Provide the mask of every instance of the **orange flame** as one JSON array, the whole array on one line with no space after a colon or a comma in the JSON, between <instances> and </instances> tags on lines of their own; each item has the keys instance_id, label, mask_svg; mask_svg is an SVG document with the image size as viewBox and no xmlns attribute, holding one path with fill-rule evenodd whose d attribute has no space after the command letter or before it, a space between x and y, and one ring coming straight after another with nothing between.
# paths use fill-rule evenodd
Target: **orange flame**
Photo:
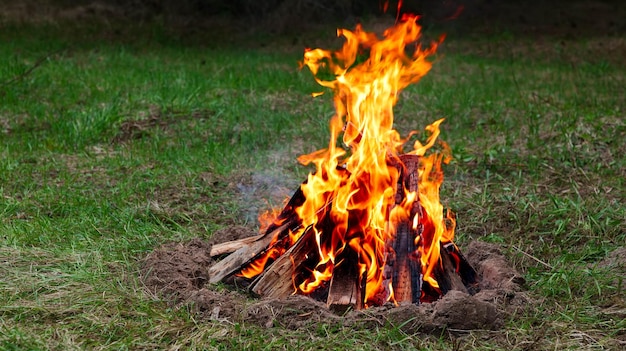
<instances>
[{"instance_id":1,"label":"orange flame","mask_svg":"<svg viewBox=\"0 0 626 351\"><path fill-rule=\"evenodd\" d=\"M383 40L357 26L355 31L339 30L338 34L347 38L344 47L335 52L320 49L306 50L303 64L309 68L320 85L333 89L336 114L331 121L331 138L328 148L299 158L301 164L315 164L316 170L302 187L307 201L296 211L303 221L303 227L315 226L321 217L315 213L324 203L332 202L331 215L334 226L330 240L320 243L320 255L333 257L348 244L358 253L360 270L365 275L366 283L365 301L372 299L381 288L386 244L394 236L389 227L389 217L409 217L411 207L417 196L408 194L402 204L393 208L399 171L388 161L397 159L405 142L393 128L393 107L401 90L410 84L416 82L430 70L432 63L426 59L436 51L436 43L426 49L414 45L421 35L416 16L406 16L404 21L385 31ZM442 161L436 155L424 158L419 199L426 204L425 210L428 214L442 210L438 195L439 185L429 175L435 163ZM440 120L426 128L432 133L426 145L416 142L412 153L422 156L434 144L439 132ZM435 260L438 256L438 245L432 245L432 249L427 250L421 255L426 275L430 273ZM318 284L330 278L331 272L313 275ZM441 225L435 227L434 240L438 243L443 234ZM347 150L336 144L340 136ZM433 222L442 223L441 213Z\"/></svg>"},{"instance_id":2,"label":"orange flame","mask_svg":"<svg viewBox=\"0 0 626 351\"><path fill-rule=\"evenodd\" d=\"M274 207L262 213L258 216L259 227L259 231L261 232L265 232L269 226L273 223L280 213L280 208L276 207ZM286 201L284 201L283 204L286 204Z\"/></svg>"},{"instance_id":3,"label":"orange flame","mask_svg":"<svg viewBox=\"0 0 626 351\"><path fill-rule=\"evenodd\" d=\"M438 286L432 272L440 263L440 243L452 242L454 234L454 219L450 215L446 219L439 198L439 188L443 181L442 162L446 163L451 159L446 144L442 142L444 153L425 153L436 144L442 118L425 128L430 134L424 145L416 140L409 154L421 156L418 172L418 193L397 188L400 171L397 167L405 144L415 132L403 140L393 128L393 108L402 89L422 78L433 65L427 58L435 53L438 42L425 49L416 44L422 34L416 16L404 15L402 21L385 31L383 40L357 26L354 31L339 29L337 34L345 37L346 41L340 50L306 49L302 65L308 67L319 84L333 90L336 113L330 121L331 139L327 148L298 158L303 165L315 165L315 170L301 187L306 201L295 210L302 224L289 238L292 245L306 230L313 230L318 248L319 261L308 278L294 283L296 293L309 294L332 277L333 269L344 252L350 250L358 256L358 270L365 284L364 299L366 306L376 304L383 290L386 294L385 300L394 301L394 288L389 280L383 277L389 246L395 235L394 225L400 222L412 223L414 229L423 228L414 240L422 269L423 279L437 290ZM268 259L274 258L275 252L269 252L254 264L246 275L260 273ZM396 204L396 192L404 190L402 203ZM417 215L414 210L417 200L424 212Z\"/></svg>"},{"instance_id":4,"label":"orange flame","mask_svg":"<svg viewBox=\"0 0 626 351\"><path fill-rule=\"evenodd\" d=\"M254 261L244 268L238 275L246 278L250 278L254 277L258 275L263 271L269 260L274 260L282 255L286 250L283 246L274 246L276 239L276 237L270 245L268 250L258 259Z\"/></svg>"}]
</instances>

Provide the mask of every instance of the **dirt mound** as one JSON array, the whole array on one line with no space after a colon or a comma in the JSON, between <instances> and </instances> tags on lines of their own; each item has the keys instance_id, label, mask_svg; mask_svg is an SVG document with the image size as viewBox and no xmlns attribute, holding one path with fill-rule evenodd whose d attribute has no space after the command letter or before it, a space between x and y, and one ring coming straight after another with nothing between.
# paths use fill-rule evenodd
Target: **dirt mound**
<instances>
[{"instance_id":1,"label":"dirt mound","mask_svg":"<svg viewBox=\"0 0 626 351\"><path fill-rule=\"evenodd\" d=\"M261 300L246 308L244 312L245 320L255 324L267 327L278 326L290 329L297 329L321 322L327 323L332 322L336 323L340 321L340 317L335 315L323 304L308 297L299 295L294 295L284 299L269 299Z\"/></svg>"},{"instance_id":2,"label":"dirt mound","mask_svg":"<svg viewBox=\"0 0 626 351\"><path fill-rule=\"evenodd\" d=\"M488 330L497 330L503 326L506 314L499 310L496 304L482 300L459 291L450 291L441 299L431 304L416 305L412 304L405 304L398 306L391 305L372 308L361 311L352 311L344 317L343 325L364 325L370 327L382 326L388 324L398 327L407 334L424 333L441 334L442 330L463 331L479 329Z\"/></svg>"},{"instance_id":3,"label":"dirt mound","mask_svg":"<svg viewBox=\"0 0 626 351\"><path fill-rule=\"evenodd\" d=\"M194 292L204 287L209 277L207 269L212 263L210 256L210 245L202 240L197 238L185 243L171 243L163 246L156 250L146 257L143 263L142 272L144 276L144 282L147 288L153 293L157 295L161 295L170 296L175 299L184 299L190 296Z\"/></svg>"},{"instance_id":4,"label":"dirt mound","mask_svg":"<svg viewBox=\"0 0 626 351\"><path fill-rule=\"evenodd\" d=\"M525 311L534 304L524 291L525 280L508 262L497 245L476 241L470 243L464 252L468 260L476 270L479 276L481 283L481 291L474 295L476 299L494 304L501 312L507 315L519 313Z\"/></svg>"},{"instance_id":5,"label":"dirt mound","mask_svg":"<svg viewBox=\"0 0 626 351\"><path fill-rule=\"evenodd\" d=\"M328 309L326 305L304 296L291 296L285 299L253 299L242 292L226 290L222 287L205 285L208 280L208 269L214 261L209 256L211 244L198 238L184 243L172 243L161 246L147 256L142 263L142 278L149 292L167 299L174 305L189 305L203 318L253 324L265 327L280 327L290 329L299 329L322 322L347 326L363 325L373 327L390 324L398 326L406 332L437 333L445 329L452 330L493 329L501 328L505 320L520 310L530 306L530 301L523 291L523 279L508 263L496 245L474 242L467 248L467 258L476 269L483 281L482 291L473 296L457 291L451 291L436 303L417 305L409 304L397 306L389 305L358 311L350 311L340 316ZM250 230L240 227L233 227L221 230L211 242L219 242L236 239L250 235Z\"/></svg>"},{"instance_id":6,"label":"dirt mound","mask_svg":"<svg viewBox=\"0 0 626 351\"><path fill-rule=\"evenodd\" d=\"M506 259L497 246L481 242L472 242L469 246L467 251L468 259L472 264L481 278L481 289L486 290L502 289L506 290L515 291L521 290L521 287L525 282L524 278L512 267L508 263Z\"/></svg>"}]
</instances>

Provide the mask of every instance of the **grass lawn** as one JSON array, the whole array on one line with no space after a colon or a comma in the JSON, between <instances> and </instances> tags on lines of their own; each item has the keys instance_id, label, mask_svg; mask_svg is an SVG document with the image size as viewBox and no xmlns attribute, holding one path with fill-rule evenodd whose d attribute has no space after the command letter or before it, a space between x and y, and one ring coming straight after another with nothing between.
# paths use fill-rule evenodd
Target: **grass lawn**
<instances>
[{"instance_id":1,"label":"grass lawn","mask_svg":"<svg viewBox=\"0 0 626 351\"><path fill-rule=\"evenodd\" d=\"M396 109L396 125L402 136L445 116L441 137L451 145L455 159L447 168L441 199L458 214L457 243L461 248L472 239L498 243L527 281L527 289L536 302L527 314L513 316L501 330L425 336L407 334L394 324L373 330L322 325L312 330L267 329L244 323L227 323L200 319L185 306L172 306L166 299L146 293L138 273L140 260L161 244L209 237L218 229L235 225L255 226L254 215L274 202L245 190L259 177L293 191L309 170L298 165L295 157L326 146L328 135L327 123L333 111L330 93L312 100L309 94L320 90L309 71L297 69L304 45L235 46L183 45L152 28L135 38L112 31L114 39L93 29L50 27L6 27L0 37L0 350L52 349L300 349L305 350L336 349L618 349L626 343L626 303L623 258L613 252L626 246L626 71L626 38L526 39L504 33L496 37L450 38L443 44L434 68L422 81L403 92Z\"/></svg>"}]
</instances>

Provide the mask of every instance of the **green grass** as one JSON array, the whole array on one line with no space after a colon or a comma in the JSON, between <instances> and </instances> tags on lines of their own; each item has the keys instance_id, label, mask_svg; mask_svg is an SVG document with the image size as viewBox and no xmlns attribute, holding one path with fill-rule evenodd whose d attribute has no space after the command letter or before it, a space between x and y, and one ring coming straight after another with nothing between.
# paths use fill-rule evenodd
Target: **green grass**
<instances>
[{"instance_id":1,"label":"green grass","mask_svg":"<svg viewBox=\"0 0 626 351\"><path fill-rule=\"evenodd\" d=\"M244 45L224 47L179 44L158 32L112 41L87 28L80 34L57 28L15 28L0 35L0 236L0 350L51 349L355 349L561 349L616 348L624 344L625 315L624 276L599 264L610 252L626 243L625 173L626 165L626 102L623 86L626 70L602 52L584 51L593 42L569 41L570 53L547 41L547 50L536 51L533 43L509 36L468 40L450 38L430 74L403 93L396 110L397 128L404 134L446 116L441 137L451 145L455 157L442 190L443 203L458 213L457 241L461 247L472 239L501 243L510 261L526 276L528 289L538 302L527 314L513 317L502 331L435 336L408 335L396 326L383 326L375 330L321 325L315 330L299 331L200 320L186 308L174 308L143 290L138 272L139 261L159 244L198 237L207 238L217 229L234 224L255 225L243 215L249 206L238 187L256 173L279 174L285 186L293 188L309 171L297 165L296 156L325 146L328 135L326 125L333 109L329 95L312 100L308 94L319 90L308 71L297 70L302 51L299 47L253 49ZM20 76L42 58L41 63L27 75Z\"/></svg>"}]
</instances>

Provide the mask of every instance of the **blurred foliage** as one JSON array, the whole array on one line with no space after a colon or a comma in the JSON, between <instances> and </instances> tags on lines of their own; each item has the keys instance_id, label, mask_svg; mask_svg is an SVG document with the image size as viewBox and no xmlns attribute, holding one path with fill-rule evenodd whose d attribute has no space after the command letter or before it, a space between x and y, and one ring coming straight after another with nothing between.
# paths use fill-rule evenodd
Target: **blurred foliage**
<instances>
[{"instance_id":1,"label":"blurred foliage","mask_svg":"<svg viewBox=\"0 0 626 351\"><path fill-rule=\"evenodd\" d=\"M253 30L281 34L293 34L309 30L320 24L348 26L383 14L385 0L154 0L26 0L22 1L0 0L0 23L15 14L15 9L21 9L21 21L35 19L42 14L51 18L61 9L80 14L80 17L88 21L101 19L106 22L120 20L143 21L161 21L168 27L191 29L203 28L226 22L241 21ZM459 34L499 35L503 33L517 33L532 36L539 34L553 34L557 36L571 38L598 35L620 35L626 32L626 22L622 21L626 13L626 2L615 0L560 0L544 1L534 0L522 2L509 0L404 0L402 11L422 15L422 25L440 32ZM396 15L398 0L389 0L387 13L390 18ZM76 18L77 16L60 16L64 18Z\"/></svg>"}]
</instances>

